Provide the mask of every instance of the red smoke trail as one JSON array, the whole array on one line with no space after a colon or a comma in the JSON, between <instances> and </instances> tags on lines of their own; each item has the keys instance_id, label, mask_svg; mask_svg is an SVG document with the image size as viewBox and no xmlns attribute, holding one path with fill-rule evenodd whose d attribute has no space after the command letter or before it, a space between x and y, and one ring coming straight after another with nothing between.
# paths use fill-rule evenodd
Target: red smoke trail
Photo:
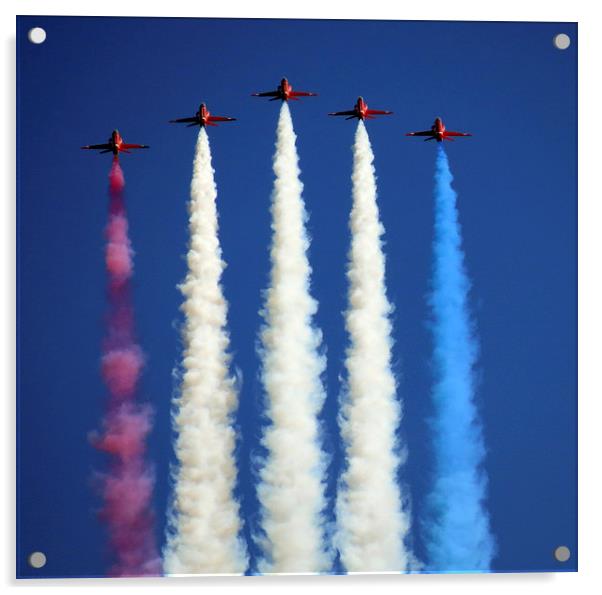
<instances>
[{"instance_id":1,"label":"red smoke trail","mask_svg":"<svg viewBox=\"0 0 602 595\"><path fill-rule=\"evenodd\" d=\"M100 516L108 526L110 545L118 559L109 572L114 576L161 575L161 565L154 534L154 516L150 506L154 482L153 474L145 462L145 439L151 428L151 408L136 403L137 383L144 363L143 354L135 339L133 308L130 289L130 281L133 269L131 244L128 235L128 223L123 196L125 181L118 161L115 157L109 176L110 203L106 239L105 260L108 277L109 310L101 364L103 378L109 393L108 410L103 422L103 433L92 437L93 446L111 455L110 469L101 479L101 490L104 501Z\"/></svg>"}]
</instances>

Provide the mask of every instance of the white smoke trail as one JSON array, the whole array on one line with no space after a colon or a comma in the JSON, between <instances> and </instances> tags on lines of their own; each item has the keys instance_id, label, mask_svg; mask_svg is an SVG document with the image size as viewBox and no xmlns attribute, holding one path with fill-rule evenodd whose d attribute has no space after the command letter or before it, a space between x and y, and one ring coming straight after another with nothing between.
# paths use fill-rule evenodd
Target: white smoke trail
<instances>
[{"instance_id":1,"label":"white smoke trail","mask_svg":"<svg viewBox=\"0 0 602 595\"><path fill-rule=\"evenodd\" d=\"M380 222L376 198L376 184L372 150L364 123L359 121L353 149L353 204L350 219L352 237L347 275L350 283L346 326L351 340L346 356L347 390L342 405L340 424L345 446L348 466L342 475L337 501L337 543L343 564L349 572L372 571L403 571L407 569L410 557L404 546L404 539L409 529L409 519L404 509L396 476L400 461L396 441L396 431L400 422L401 410L396 394L396 381L391 368L391 327L389 316L392 308L387 299L385 288L385 262L381 239L384 229Z\"/></svg>"},{"instance_id":2,"label":"white smoke trail","mask_svg":"<svg viewBox=\"0 0 602 595\"><path fill-rule=\"evenodd\" d=\"M231 417L237 405L237 394L234 381L229 372L227 320L227 306L220 284L224 264L219 243L215 185L208 138L205 128L200 128L193 168L189 214L190 245L187 256L188 274L180 288L185 300L181 308L185 315L183 369L181 392L175 402L174 423L177 434L175 447L178 464L174 479L173 515L164 556L164 566L168 574L243 573L247 566L246 551L239 538L239 507L233 496L236 474L234 455L235 435Z\"/></svg>"},{"instance_id":3,"label":"white smoke trail","mask_svg":"<svg viewBox=\"0 0 602 595\"><path fill-rule=\"evenodd\" d=\"M271 277L263 315L266 323L261 332L262 378L265 390L267 415L271 423L266 429L262 441L268 452L260 477L258 496L262 506L262 520L266 538L260 541L265 555L258 568L263 572L321 572L331 569L331 559L324 545L323 511L325 506L324 485L324 461L320 446L318 415L325 397L320 377L325 367L325 360L319 353L321 334L311 323L318 306L309 291L311 269L306 254L309 243L305 228L306 215L302 198L302 186L295 143L296 138L288 105L283 103L279 117L274 165L275 179L271 208L273 237L271 249Z\"/></svg>"}]
</instances>

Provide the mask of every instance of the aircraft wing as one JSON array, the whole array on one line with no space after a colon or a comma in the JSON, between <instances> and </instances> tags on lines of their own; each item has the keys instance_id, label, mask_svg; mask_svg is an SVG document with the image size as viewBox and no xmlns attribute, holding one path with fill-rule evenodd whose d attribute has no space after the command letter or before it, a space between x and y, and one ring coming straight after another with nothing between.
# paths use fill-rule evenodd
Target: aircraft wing
<instances>
[{"instance_id":1,"label":"aircraft wing","mask_svg":"<svg viewBox=\"0 0 602 595\"><path fill-rule=\"evenodd\" d=\"M394 113L392 111L376 110L368 109L367 112L367 114L372 115L390 115Z\"/></svg>"},{"instance_id":2,"label":"aircraft wing","mask_svg":"<svg viewBox=\"0 0 602 595\"><path fill-rule=\"evenodd\" d=\"M277 90L273 91L272 91L257 93L253 93L252 96L263 97L279 97L281 93Z\"/></svg>"},{"instance_id":3,"label":"aircraft wing","mask_svg":"<svg viewBox=\"0 0 602 595\"><path fill-rule=\"evenodd\" d=\"M133 144L123 143L121 146L125 149L145 149L150 147L147 145L137 144Z\"/></svg>"},{"instance_id":4,"label":"aircraft wing","mask_svg":"<svg viewBox=\"0 0 602 595\"><path fill-rule=\"evenodd\" d=\"M208 118L212 121L224 121L222 122L234 121L237 119L235 118L229 117L215 116L211 116Z\"/></svg>"},{"instance_id":5,"label":"aircraft wing","mask_svg":"<svg viewBox=\"0 0 602 595\"><path fill-rule=\"evenodd\" d=\"M94 145L82 146L81 149L100 150L112 150L112 146L109 144L104 143L106 144L98 144Z\"/></svg>"},{"instance_id":6,"label":"aircraft wing","mask_svg":"<svg viewBox=\"0 0 602 595\"><path fill-rule=\"evenodd\" d=\"M289 94L292 96L300 96L298 97L305 96L317 96L317 93L309 92L298 91L294 91Z\"/></svg>"},{"instance_id":7,"label":"aircraft wing","mask_svg":"<svg viewBox=\"0 0 602 595\"><path fill-rule=\"evenodd\" d=\"M422 131L412 132L406 133L406 136L434 136L434 134L432 130L428 130L426 131Z\"/></svg>"},{"instance_id":8,"label":"aircraft wing","mask_svg":"<svg viewBox=\"0 0 602 595\"><path fill-rule=\"evenodd\" d=\"M347 111L343 111L330 113L327 115L334 116L355 116L357 115L355 110L351 110Z\"/></svg>"},{"instance_id":9,"label":"aircraft wing","mask_svg":"<svg viewBox=\"0 0 602 595\"><path fill-rule=\"evenodd\" d=\"M460 136L462 137L467 136L472 136L472 134L471 133L467 133L452 131L447 131L445 132L446 136Z\"/></svg>"},{"instance_id":10,"label":"aircraft wing","mask_svg":"<svg viewBox=\"0 0 602 595\"><path fill-rule=\"evenodd\" d=\"M168 122L173 123L185 123L198 122L198 118L195 116L193 117L183 118L171 120Z\"/></svg>"}]
</instances>

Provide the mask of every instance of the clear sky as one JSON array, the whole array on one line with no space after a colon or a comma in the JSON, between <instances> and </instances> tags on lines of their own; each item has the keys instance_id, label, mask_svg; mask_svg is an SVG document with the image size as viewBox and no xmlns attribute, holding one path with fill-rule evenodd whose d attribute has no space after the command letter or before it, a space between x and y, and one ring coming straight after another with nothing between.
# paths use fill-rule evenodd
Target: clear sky
<instances>
[{"instance_id":1,"label":"clear sky","mask_svg":"<svg viewBox=\"0 0 602 595\"><path fill-rule=\"evenodd\" d=\"M215 115L235 116L239 121L209 129L217 185L223 255L228 264L223 281L228 302L233 364L241 380L238 460L240 497L247 538L258 523L251 459L261 431L257 336L269 265L271 164L279 104L248 96L254 91L272 90L285 75L297 89L320 94L292 104L312 240L313 293L321 305L316 320L323 331L328 358L325 444L332 457L328 481L331 500L342 459L336 416L346 339L342 315L346 305L345 261L349 242L351 147L356 124L325 116L330 111L349 109L362 94L371 108L393 110L395 115L368 122L378 180L381 215L385 228L388 292L394 306L395 361L405 413L401 434L410 456L399 477L412 493L413 547L419 559L425 554L421 531L433 465L428 425L432 371L427 302L431 264L435 145L402 136L408 131L426 129L438 115L453 129L472 132L475 137L446 144L457 191L469 273L473 281L471 300L481 346L478 395L488 452L489 508L499 551L492 568L499 571L571 570L576 568L577 253L576 136L577 29L575 24L161 19L22 17L18 18L18 456L19 486L17 563L20 576L103 576L110 562L104 532L94 513L101 503L90 485L93 471L103 469L104 458L88 444L87 433L99 427L106 398L98 367L106 306L103 244L110 156L79 150L80 145L105 142L114 127L130 142L151 144L150 150L122 157L135 258L134 292L139 338L147 357L141 392L157 412L148 450L157 476L155 499L158 539L163 542L172 442L170 404L181 346L178 284L185 276L188 189L197 130L167 124L168 119L192 115L203 100ZM28 569L25 558L34 549L45 552L49 562L42 572ZM27 41L27 31L35 25L47 29L47 42L37 47ZM557 545L568 545L574 555L564 566L552 558ZM558 51L551 41L561 31L574 40L568 51Z\"/></svg>"}]
</instances>

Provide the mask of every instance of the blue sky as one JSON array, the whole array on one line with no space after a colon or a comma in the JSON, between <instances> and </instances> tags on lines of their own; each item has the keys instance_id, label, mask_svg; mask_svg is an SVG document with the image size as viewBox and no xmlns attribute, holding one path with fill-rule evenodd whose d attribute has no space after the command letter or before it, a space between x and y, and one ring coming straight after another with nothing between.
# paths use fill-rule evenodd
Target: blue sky
<instances>
[{"instance_id":1,"label":"blue sky","mask_svg":"<svg viewBox=\"0 0 602 595\"><path fill-rule=\"evenodd\" d=\"M104 532L94 514L100 503L89 484L93 470L103 468L103 457L89 446L86 434L100 425L105 393L98 369L106 305L102 247L110 158L78 150L80 145L104 142L114 127L130 142L150 143L151 150L122 157L136 268L134 287L140 343L147 355L142 394L155 406L155 427L148 446L157 476L155 500L159 540L163 539L172 440L169 411L180 347L178 282L184 278L187 231L186 205L196 131L167 124L168 119L192 115L203 100L214 114L239 118L210 130L225 260L224 291L229 301L233 363L243 379L239 415L239 490L247 536L258 523L250 456L257 449L261 426L256 345L262 289L267 285L272 152L279 104L248 96L272 88L286 75L295 87L320 94L292 104L312 239L313 293L321 304L317 317L327 351L326 446L333 456L328 491L332 497L342 455L335 421L346 340L342 316L346 303L345 263L349 240L351 145L356 124L326 117L328 111L349 109L361 93L372 108L393 110L395 115L367 123L376 158L381 215L386 231L388 293L394 305L395 359L406 414L401 431L410 455L400 477L412 495L413 546L419 558L425 554L420 530L433 467L428 428L432 374L427 302L431 261L435 146L402 136L407 131L427 128L438 114L453 129L472 131L474 137L446 145L455 180L472 290L472 305L481 345L478 400L485 428L490 513L499 551L492 568L503 571L575 569L576 555L564 566L553 559L555 546L565 544L576 554L576 211L576 24L144 19L25 17L18 19L18 252L19 456L18 567L21 576L40 575L24 563L31 550L47 553L46 576L102 576L109 563ZM49 37L40 47L28 43L26 33L33 26L44 26ZM552 37L560 31L570 34L574 43L564 53L553 48Z\"/></svg>"}]
</instances>

